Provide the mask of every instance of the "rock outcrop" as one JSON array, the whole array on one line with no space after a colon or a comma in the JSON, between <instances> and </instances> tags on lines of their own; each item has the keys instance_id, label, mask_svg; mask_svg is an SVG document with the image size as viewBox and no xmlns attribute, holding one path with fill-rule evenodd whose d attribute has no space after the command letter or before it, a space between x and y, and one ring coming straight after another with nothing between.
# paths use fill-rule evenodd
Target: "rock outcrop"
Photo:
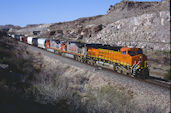
<instances>
[{"instance_id":1,"label":"rock outcrop","mask_svg":"<svg viewBox=\"0 0 171 113\"><path fill-rule=\"evenodd\" d=\"M153 13L147 14L145 14L135 17L128 18L119 20L113 23L107 25L103 30L98 33L96 37L86 39L87 42L91 42L98 43L115 45L122 46L136 46L147 49L162 50L169 50L170 48L170 29L169 31L170 25L170 12L168 11L162 11Z\"/></svg>"}]
</instances>

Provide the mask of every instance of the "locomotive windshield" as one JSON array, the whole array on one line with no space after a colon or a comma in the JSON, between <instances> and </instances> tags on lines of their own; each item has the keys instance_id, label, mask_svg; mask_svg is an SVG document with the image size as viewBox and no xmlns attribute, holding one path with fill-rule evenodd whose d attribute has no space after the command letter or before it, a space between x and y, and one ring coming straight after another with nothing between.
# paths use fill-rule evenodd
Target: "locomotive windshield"
<instances>
[{"instance_id":1,"label":"locomotive windshield","mask_svg":"<svg viewBox=\"0 0 171 113\"><path fill-rule=\"evenodd\" d=\"M134 56L138 54L143 54L143 53L142 49L138 49L137 51L133 50L132 51L128 51L128 53L130 56Z\"/></svg>"},{"instance_id":2,"label":"locomotive windshield","mask_svg":"<svg viewBox=\"0 0 171 113\"><path fill-rule=\"evenodd\" d=\"M140 48L137 52L137 54L143 54L142 48L141 50Z\"/></svg>"},{"instance_id":3,"label":"locomotive windshield","mask_svg":"<svg viewBox=\"0 0 171 113\"><path fill-rule=\"evenodd\" d=\"M136 51L128 51L128 54L131 56L135 56L137 54Z\"/></svg>"}]
</instances>

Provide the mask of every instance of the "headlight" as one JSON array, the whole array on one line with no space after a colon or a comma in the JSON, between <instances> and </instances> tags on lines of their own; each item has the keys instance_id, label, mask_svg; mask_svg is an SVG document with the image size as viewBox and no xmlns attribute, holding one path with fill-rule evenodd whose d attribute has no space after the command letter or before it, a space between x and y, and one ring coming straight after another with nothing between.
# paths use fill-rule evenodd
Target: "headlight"
<instances>
[{"instance_id":1,"label":"headlight","mask_svg":"<svg viewBox=\"0 0 171 113\"><path fill-rule=\"evenodd\" d=\"M141 68L140 67L139 64L136 68L137 69Z\"/></svg>"}]
</instances>

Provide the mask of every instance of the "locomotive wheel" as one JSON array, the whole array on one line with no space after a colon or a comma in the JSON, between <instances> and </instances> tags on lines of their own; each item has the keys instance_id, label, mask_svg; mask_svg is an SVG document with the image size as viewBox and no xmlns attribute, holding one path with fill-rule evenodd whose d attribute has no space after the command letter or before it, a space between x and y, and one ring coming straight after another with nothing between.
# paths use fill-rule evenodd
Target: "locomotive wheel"
<instances>
[{"instance_id":1,"label":"locomotive wheel","mask_svg":"<svg viewBox=\"0 0 171 113\"><path fill-rule=\"evenodd\" d=\"M121 73L121 69L117 66L116 67L116 71L119 73Z\"/></svg>"},{"instance_id":2,"label":"locomotive wheel","mask_svg":"<svg viewBox=\"0 0 171 113\"><path fill-rule=\"evenodd\" d=\"M132 73L131 76L132 77L134 78L134 75Z\"/></svg>"},{"instance_id":3,"label":"locomotive wheel","mask_svg":"<svg viewBox=\"0 0 171 113\"><path fill-rule=\"evenodd\" d=\"M121 71L119 70L116 71L119 73L121 73Z\"/></svg>"},{"instance_id":4,"label":"locomotive wheel","mask_svg":"<svg viewBox=\"0 0 171 113\"><path fill-rule=\"evenodd\" d=\"M94 66L96 66L96 60L94 63Z\"/></svg>"},{"instance_id":5,"label":"locomotive wheel","mask_svg":"<svg viewBox=\"0 0 171 113\"><path fill-rule=\"evenodd\" d=\"M89 61L88 59L87 64L90 64L90 60Z\"/></svg>"},{"instance_id":6,"label":"locomotive wheel","mask_svg":"<svg viewBox=\"0 0 171 113\"><path fill-rule=\"evenodd\" d=\"M125 69L123 72L124 75L128 75L128 73Z\"/></svg>"},{"instance_id":7,"label":"locomotive wheel","mask_svg":"<svg viewBox=\"0 0 171 113\"><path fill-rule=\"evenodd\" d=\"M91 65L94 65L93 61L91 61Z\"/></svg>"},{"instance_id":8,"label":"locomotive wheel","mask_svg":"<svg viewBox=\"0 0 171 113\"><path fill-rule=\"evenodd\" d=\"M57 54L58 54L58 51L55 50L54 53Z\"/></svg>"},{"instance_id":9,"label":"locomotive wheel","mask_svg":"<svg viewBox=\"0 0 171 113\"><path fill-rule=\"evenodd\" d=\"M75 55L75 60L78 61L78 57L76 56Z\"/></svg>"},{"instance_id":10,"label":"locomotive wheel","mask_svg":"<svg viewBox=\"0 0 171 113\"><path fill-rule=\"evenodd\" d=\"M116 68L118 73L121 73L121 70L118 68Z\"/></svg>"},{"instance_id":11,"label":"locomotive wheel","mask_svg":"<svg viewBox=\"0 0 171 113\"><path fill-rule=\"evenodd\" d=\"M78 56L78 61L81 62L82 62L82 58Z\"/></svg>"},{"instance_id":12,"label":"locomotive wheel","mask_svg":"<svg viewBox=\"0 0 171 113\"><path fill-rule=\"evenodd\" d=\"M123 70L120 70L120 73L123 74Z\"/></svg>"},{"instance_id":13,"label":"locomotive wheel","mask_svg":"<svg viewBox=\"0 0 171 113\"><path fill-rule=\"evenodd\" d=\"M88 60L84 59L84 63L87 63L87 61Z\"/></svg>"},{"instance_id":14,"label":"locomotive wheel","mask_svg":"<svg viewBox=\"0 0 171 113\"><path fill-rule=\"evenodd\" d=\"M117 72L116 67L113 67L113 71L116 72Z\"/></svg>"},{"instance_id":15,"label":"locomotive wheel","mask_svg":"<svg viewBox=\"0 0 171 113\"><path fill-rule=\"evenodd\" d=\"M62 54L63 53L59 52L59 55L62 56Z\"/></svg>"}]
</instances>

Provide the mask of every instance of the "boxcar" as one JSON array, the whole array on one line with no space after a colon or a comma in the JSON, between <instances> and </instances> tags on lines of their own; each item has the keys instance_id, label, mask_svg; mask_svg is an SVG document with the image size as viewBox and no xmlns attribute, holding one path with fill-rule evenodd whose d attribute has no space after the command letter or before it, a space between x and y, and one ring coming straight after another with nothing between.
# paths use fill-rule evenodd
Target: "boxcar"
<instances>
[{"instance_id":1,"label":"boxcar","mask_svg":"<svg viewBox=\"0 0 171 113\"><path fill-rule=\"evenodd\" d=\"M20 35L15 35L15 39L18 40L20 40Z\"/></svg>"},{"instance_id":2,"label":"boxcar","mask_svg":"<svg viewBox=\"0 0 171 113\"><path fill-rule=\"evenodd\" d=\"M31 45L32 45L32 41L33 37L27 37L27 43Z\"/></svg>"},{"instance_id":3,"label":"boxcar","mask_svg":"<svg viewBox=\"0 0 171 113\"><path fill-rule=\"evenodd\" d=\"M22 35L19 37L19 41L22 41L23 36Z\"/></svg>"}]
</instances>

